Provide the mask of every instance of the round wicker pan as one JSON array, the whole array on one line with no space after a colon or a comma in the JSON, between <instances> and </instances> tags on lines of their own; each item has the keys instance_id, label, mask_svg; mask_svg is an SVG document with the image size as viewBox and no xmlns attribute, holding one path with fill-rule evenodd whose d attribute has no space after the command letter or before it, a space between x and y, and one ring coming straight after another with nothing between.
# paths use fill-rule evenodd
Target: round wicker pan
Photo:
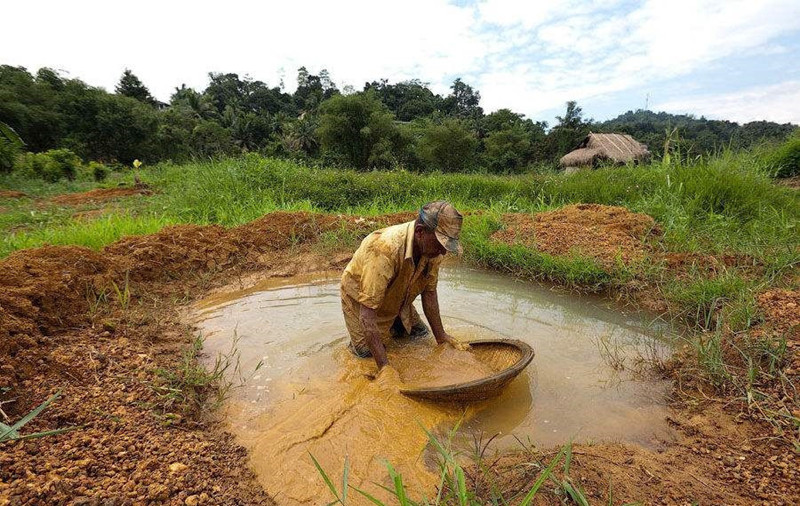
<instances>
[{"instance_id":1,"label":"round wicker pan","mask_svg":"<svg viewBox=\"0 0 800 506\"><path fill-rule=\"evenodd\" d=\"M463 383L443 386L410 388L399 390L406 396L422 399L437 401L454 402L475 401L485 399L496 395L530 363L534 356L534 351L529 345L519 340L507 339L495 339L474 341L470 342L471 352L491 367L494 373L484 378Z\"/></svg>"}]
</instances>

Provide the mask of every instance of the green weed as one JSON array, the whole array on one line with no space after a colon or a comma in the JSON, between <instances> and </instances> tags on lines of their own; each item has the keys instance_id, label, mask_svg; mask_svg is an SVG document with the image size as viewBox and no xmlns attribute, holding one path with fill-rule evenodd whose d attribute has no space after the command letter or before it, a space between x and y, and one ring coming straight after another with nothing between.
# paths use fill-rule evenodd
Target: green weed
<instances>
[{"instance_id":1,"label":"green weed","mask_svg":"<svg viewBox=\"0 0 800 506\"><path fill-rule=\"evenodd\" d=\"M8 441L12 441L28 439L33 439L47 436L60 434L69 431L77 429L77 427L71 427L60 429L39 432L22 435L19 432L20 429L35 418L60 396L60 391L51 396L41 404L11 426L5 424L0 421L0 443Z\"/></svg>"},{"instance_id":2,"label":"green weed","mask_svg":"<svg viewBox=\"0 0 800 506\"><path fill-rule=\"evenodd\" d=\"M195 410L207 412L212 412L219 408L230 395L232 390L246 381L245 373L241 368L238 346L238 336L235 335L229 350L216 356L212 367L206 368L200 363L198 356L203 347L203 337L199 334L192 342L191 347L185 351L177 367L170 369L156 369L158 380L150 385L160 398L161 411L168 412L176 410L189 411ZM259 361L254 370L255 372L264 365Z\"/></svg>"}]
</instances>

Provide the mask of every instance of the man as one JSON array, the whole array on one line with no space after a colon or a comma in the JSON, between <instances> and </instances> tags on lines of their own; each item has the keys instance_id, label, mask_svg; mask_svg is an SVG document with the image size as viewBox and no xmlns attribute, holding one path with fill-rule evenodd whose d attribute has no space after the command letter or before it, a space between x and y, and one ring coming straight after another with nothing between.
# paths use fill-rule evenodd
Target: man
<instances>
[{"instance_id":1,"label":"man","mask_svg":"<svg viewBox=\"0 0 800 506\"><path fill-rule=\"evenodd\" d=\"M344 316L351 339L350 350L360 357L373 357L380 371L388 364L385 343L391 335L417 337L428 335L428 329L411 303L421 294L423 310L438 344L447 343L459 349L466 349L467 345L459 342L444 331L439 310L437 287L439 266L446 252L461 254L461 247L458 240L463 219L462 215L447 201L435 201L422 207L416 220L376 231L365 238L344 271L341 281L341 297Z\"/></svg>"}]
</instances>

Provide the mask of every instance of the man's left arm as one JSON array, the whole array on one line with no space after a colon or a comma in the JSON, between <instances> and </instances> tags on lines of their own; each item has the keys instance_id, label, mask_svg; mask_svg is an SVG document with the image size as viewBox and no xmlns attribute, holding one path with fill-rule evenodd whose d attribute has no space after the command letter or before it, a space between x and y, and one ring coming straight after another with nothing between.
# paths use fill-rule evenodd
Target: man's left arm
<instances>
[{"instance_id":1,"label":"man's left arm","mask_svg":"<svg viewBox=\"0 0 800 506\"><path fill-rule=\"evenodd\" d=\"M441 319L437 292L435 287L422 292L422 305L424 313L430 325L435 338L438 344L448 343L457 349L464 350L468 348L468 344L460 342L445 332Z\"/></svg>"}]
</instances>

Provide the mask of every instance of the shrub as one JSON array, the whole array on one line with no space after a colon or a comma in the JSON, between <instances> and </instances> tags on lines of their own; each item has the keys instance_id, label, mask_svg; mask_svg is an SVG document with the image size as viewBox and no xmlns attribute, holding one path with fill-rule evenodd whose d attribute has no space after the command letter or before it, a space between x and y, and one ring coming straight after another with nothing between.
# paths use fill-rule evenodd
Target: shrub
<instances>
[{"instance_id":1,"label":"shrub","mask_svg":"<svg viewBox=\"0 0 800 506\"><path fill-rule=\"evenodd\" d=\"M0 137L0 173L9 173L14 167L15 161L19 153L19 150L16 145Z\"/></svg>"},{"instance_id":2,"label":"shrub","mask_svg":"<svg viewBox=\"0 0 800 506\"><path fill-rule=\"evenodd\" d=\"M100 182L104 181L108 177L109 170L106 166L100 163L96 162L89 162L89 168L95 181Z\"/></svg>"},{"instance_id":3,"label":"shrub","mask_svg":"<svg viewBox=\"0 0 800 506\"><path fill-rule=\"evenodd\" d=\"M53 161L55 168L62 176L71 181L75 179L78 169L80 168L81 162L80 158L74 153L68 149L54 149L43 153Z\"/></svg>"},{"instance_id":4,"label":"shrub","mask_svg":"<svg viewBox=\"0 0 800 506\"><path fill-rule=\"evenodd\" d=\"M37 177L49 182L56 182L63 178L70 180L74 180L80 165L80 159L71 151L67 149L56 149L41 153L26 153L18 158L15 168L29 177Z\"/></svg>"},{"instance_id":5,"label":"shrub","mask_svg":"<svg viewBox=\"0 0 800 506\"><path fill-rule=\"evenodd\" d=\"M473 168L477 162L477 154L478 140L465 123L459 120L447 119L439 124L431 122L427 125L417 146L417 153L428 169L446 172L455 172L467 170Z\"/></svg>"},{"instance_id":6,"label":"shrub","mask_svg":"<svg viewBox=\"0 0 800 506\"><path fill-rule=\"evenodd\" d=\"M795 135L777 148L767 157L767 163L774 168L776 177L790 177L800 175L800 135Z\"/></svg>"}]
</instances>

